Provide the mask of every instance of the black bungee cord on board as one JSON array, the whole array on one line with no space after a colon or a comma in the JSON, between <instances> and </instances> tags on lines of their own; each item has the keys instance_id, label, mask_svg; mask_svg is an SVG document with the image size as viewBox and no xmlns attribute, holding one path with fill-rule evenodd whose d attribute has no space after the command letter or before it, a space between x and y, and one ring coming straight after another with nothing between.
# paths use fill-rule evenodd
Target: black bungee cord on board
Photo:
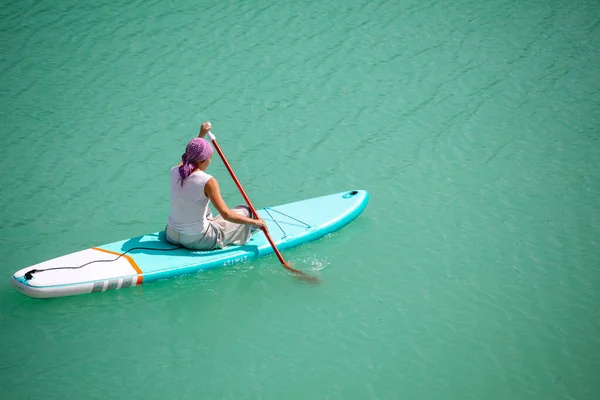
<instances>
[{"instance_id":1,"label":"black bungee cord on board","mask_svg":"<svg viewBox=\"0 0 600 400\"><path fill-rule=\"evenodd\" d=\"M170 251L180 249L185 247L182 246L175 247L166 249L162 248L135 247L133 247L124 252L120 254L116 258L109 260L97 260L91 261L81 265L72 267L55 267L43 269L33 269L25 273L25 280L31 280L34 274L46 271L54 270L67 269L78 269L94 263L109 262L113 262L117 260L131 251L136 250L145 250L166 251Z\"/></svg>"}]
</instances>

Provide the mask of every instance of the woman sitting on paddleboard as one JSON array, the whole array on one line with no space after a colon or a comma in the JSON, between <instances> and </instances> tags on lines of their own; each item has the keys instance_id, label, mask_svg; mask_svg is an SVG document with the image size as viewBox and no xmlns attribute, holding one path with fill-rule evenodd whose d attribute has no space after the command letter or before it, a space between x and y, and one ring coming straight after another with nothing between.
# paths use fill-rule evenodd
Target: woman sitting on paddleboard
<instances>
[{"instance_id":1,"label":"woman sitting on paddleboard","mask_svg":"<svg viewBox=\"0 0 600 400\"><path fill-rule=\"evenodd\" d=\"M241 245L246 244L255 230L259 228L267 229L266 223L260 219L253 219L251 209L245 205L239 205L230 210L221 196L219 185L216 179L205 172L211 162L213 151L212 144L203 138L209 132L210 124L204 123L201 128L199 137L191 140L187 145L186 150L179 165L172 168L170 172L171 190L171 211L166 229L166 238L170 243L196 250L209 250L217 248L222 248L230 244ZM213 218L209 205L210 201L220 214Z\"/></svg>"}]
</instances>

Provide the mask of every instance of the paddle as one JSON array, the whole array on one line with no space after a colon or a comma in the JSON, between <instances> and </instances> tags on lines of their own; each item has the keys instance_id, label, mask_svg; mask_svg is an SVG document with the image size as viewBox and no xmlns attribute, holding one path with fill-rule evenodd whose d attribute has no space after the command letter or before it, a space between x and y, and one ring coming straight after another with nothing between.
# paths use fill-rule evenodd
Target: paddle
<instances>
[{"instance_id":1,"label":"paddle","mask_svg":"<svg viewBox=\"0 0 600 400\"><path fill-rule=\"evenodd\" d=\"M214 135L209 129L208 136L218 153L240 192L255 217L259 218L258 214L245 192L217 142ZM290 264L286 262L266 229L262 229L262 230L282 265L295 276L305 281L316 284L319 283L318 278L305 273L299 270L292 268ZM207 123L210 130L211 124Z\"/></svg>"}]
</instances>

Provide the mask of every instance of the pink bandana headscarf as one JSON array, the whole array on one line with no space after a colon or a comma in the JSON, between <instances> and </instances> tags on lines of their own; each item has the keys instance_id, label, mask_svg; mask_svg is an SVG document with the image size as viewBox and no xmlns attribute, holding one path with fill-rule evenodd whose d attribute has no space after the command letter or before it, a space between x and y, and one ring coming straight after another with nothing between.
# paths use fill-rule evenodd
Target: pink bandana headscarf
<instances>
[{"instance_id":1,"label":"pink bandana headscarf","mask_svg":"<svg viewBox=\"0 0 600 400\"><path fill-rule=\"evenodd\" d=\"M202 162L209 158L213 154L213 149L210 142L202 138L193 138L188 144L185 152L182 156L182 164L179 168L179 171L181 179L181 184L183 187L183 182L192 172L195 168L195 162Z\"/></svg>"}]
</instances>

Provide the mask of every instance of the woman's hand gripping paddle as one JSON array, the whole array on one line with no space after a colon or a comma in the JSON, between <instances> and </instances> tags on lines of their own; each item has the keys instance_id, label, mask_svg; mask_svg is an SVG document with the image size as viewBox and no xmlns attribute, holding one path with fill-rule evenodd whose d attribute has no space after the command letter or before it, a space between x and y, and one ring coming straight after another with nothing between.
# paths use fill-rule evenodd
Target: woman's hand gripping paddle
<instances>
[{"instance_id":1,"label":"woman's hand gripping paddle","mask_svg":"<svg viewBox=\"0 0 600 400\"><path fill-rule=\"evenodd\" d=\"M227 169L244 199L251 210L255 218L259 218L258 214L245 192L223 153L218 144L215 137L210 130L208 131L208 137L217 151ZM282 265L295 276L305 281L316 284L319 283L318 278L305 273L299 270L294 269L289 263L285 261L283 257L277 248L271 237L266 229L262 229L265 235L278 258ZM207 123L209 129L211 127L210 123Z\"/></svg>"}]
</instances>

